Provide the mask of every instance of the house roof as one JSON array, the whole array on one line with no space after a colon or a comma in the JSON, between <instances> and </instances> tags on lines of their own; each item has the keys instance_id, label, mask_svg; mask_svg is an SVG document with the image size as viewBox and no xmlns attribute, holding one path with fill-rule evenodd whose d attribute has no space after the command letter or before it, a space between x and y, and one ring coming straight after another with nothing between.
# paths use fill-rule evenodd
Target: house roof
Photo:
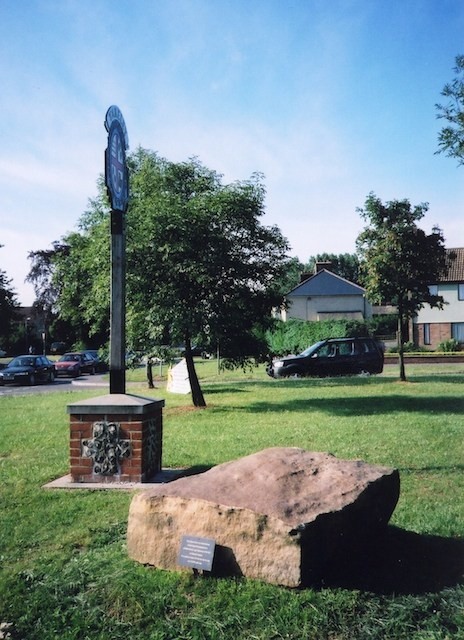
<instances>
[{"instance_id":1,"label":"house roof","mask_svg":"<svg viewBox=\"0 0 464 640\"><path fill-rule=\"evenodd\" d=\"M364 295L365 289L325 269L321 269L319 272L313 275L292 289L287 295L287 297L294 296L318 296L329 295L333 296L356 295Z\"/></svg>"},{"instance_id":2,"label":"house roof","mask_svg":"<svg viewBox=\"0 0 464 640\"><path fill-rule=\"evenodd\" d=\"M439 281L446 282L464 282L464 248L455 248L451 249L447 249L446 252L449 259L454 253L454 259L450 259L448 273Z\"/></svg>"}]
</instances>

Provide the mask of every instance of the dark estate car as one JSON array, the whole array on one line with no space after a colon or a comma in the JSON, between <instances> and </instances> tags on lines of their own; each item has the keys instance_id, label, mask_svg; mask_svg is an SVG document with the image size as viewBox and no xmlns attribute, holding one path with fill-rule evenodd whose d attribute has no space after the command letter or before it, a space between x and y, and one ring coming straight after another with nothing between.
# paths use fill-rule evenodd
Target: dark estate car
<instances>
[{"instance_id":1,"label":"dark estate car","mask_svg":"<svg viewBox=\"0 0 464 640\"><path fill-rule=\"evenodd\" d=\"M81 373L87 373L94 374L96 371L96 364L94 359L89 354L78 352L69 352L61 356L59 360L55 362L56 376L62 376L77 377L81 375Z\"/></svg>"},{"instance_id":2,"label":"dark estate car","mask_svg":"<svg viewBox=\"0 0 464 640\"><path fill-rule=\"evenodd\" d=\"M86 354L94 360L95 366L95 372L99 373L108 371L108 364L101 358L100 358L98 350L94 349L88 349L81 352L84 354Z\"/></svg>"},{"instance_id":3,"label":"dark estate car","mask_svg":"<svg viewBox=\"0 0 464 640\"><path fill-rule=\"evenodd\" d=\"M38 355L22 355L14 358L5 368L0 371L0 385L14 383L34 385L39 382L53 382L55 378L55 368L54 363L44 356Z\"/></svg>"},{"instance_id":4,"label":"dark estate car","mask_svg":"<svg viewBox=\"0 0 464 640\"><path fill-rule=\"evenodd\" d=\"M63 342L53 342L51 345L50 350L52 354L64 354L66 351L67 345Z\"/></svg>"},{"instance_id":5,"label":"dark estate car","mask_svg":"<svg viewBox=\"0 0 464 640\"><path fill-rule=\"evenodd\" d=\"M287 356L275 359L267 369L267 373L274 378L288 377L319 376L331 376L348 375L364 373L374 374L383 372L384 354L382 346L372 338L341 338L339 339L328 339L317 342L297 356Z\"/></svg>"}]
</instances>

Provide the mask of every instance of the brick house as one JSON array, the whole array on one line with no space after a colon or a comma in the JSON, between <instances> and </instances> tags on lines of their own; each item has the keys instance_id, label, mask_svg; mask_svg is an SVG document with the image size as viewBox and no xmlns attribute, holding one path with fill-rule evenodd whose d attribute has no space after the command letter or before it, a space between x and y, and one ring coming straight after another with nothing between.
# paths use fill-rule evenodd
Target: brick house
<instances>
[{"instance_id":1,"label":"brick house","mask_svg":"<svg viewBox=\"0 0 464 640\"><path fill-rule=\"evenodd\" d=\"M455 258L451 260L448 272L438 283L431 284L430 288L433 294L441 295L444 299L445 305L443 309L432 308L428 305L424 306L413 320L413 338L416 345L431 350L435 350L441 342L454 338L464 346L464 248L446 250L449 255L454 254Z\"/></svg>"}]
</instances>

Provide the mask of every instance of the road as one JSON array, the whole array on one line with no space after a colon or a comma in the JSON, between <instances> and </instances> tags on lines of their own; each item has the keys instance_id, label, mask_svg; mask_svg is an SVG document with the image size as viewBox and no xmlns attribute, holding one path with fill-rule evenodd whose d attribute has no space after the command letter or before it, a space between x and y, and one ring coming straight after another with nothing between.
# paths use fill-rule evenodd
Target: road
<instances>
[{"instance_id":1,"label":"road","mask_svg":"<svg viewBox=\"0 0 464 640\"><path fill-rule=\"evenodd\" d=\"M15 396L30 395L60 391L69 391L95 387L101 387L103 391L109 388L109 384L108 377L98 374L93 376L87 375L81 375L78 379L62 378L56 378L54 383L39 384L32 386L8 385L0 386L0 397L7 396Z\"/></svg>"}]
</instances>

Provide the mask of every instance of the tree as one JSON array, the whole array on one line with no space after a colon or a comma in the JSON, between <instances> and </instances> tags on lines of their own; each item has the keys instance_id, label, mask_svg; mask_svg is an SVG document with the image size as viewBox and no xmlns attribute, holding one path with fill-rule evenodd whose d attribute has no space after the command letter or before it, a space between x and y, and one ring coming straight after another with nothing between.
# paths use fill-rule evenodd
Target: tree
<instances>
[{"instance_id":1,"label":"tree","mask_svg":"<svg viewBox=\"0 0 464 640\"><path fill-rule=\"evenodd\" d=\"M33 251L29 252L28 257L31 263L31 268L25 280L33 285L35 295L34 310L39 314L43 321L43 329L48 331L49 335L67 342L73 334L69 324L62 319L57 312L57 304L59 289L54 278L55 266L59 254L67 252L68 247L55 241L50 249Z\"/></svg>"},{"instance_id":2,"label":"tree","mask_svg":"<svg viewBox=\"0 0 464 640\"><path fill-rule=\"evenodd\" d=\"M172 163L140 148L130 159L133 195L128 220L127 266L128 270L127 292L132 328L145 333L144 341L159 338L167 329L172 340L183 341L194 405L205 406L191 352L192 341L197 338L219 344L222 354L236 364L243 364L250 355L263 358L265 349L264 330L271 321L271 309L283 302L279 286L287 261L288 243L277 227L266 227L259 222L264 210L265 190L259 175L253 175L250 180L224 185L219 174L205 167L195 158L183 163Z\"/></svg>"},{"instance_id":3,"label":"tree","mask_svg":"<svg viewBox=\"0 0 464 640\"><path fill-rule=\"evenodd\" d=\"M139 149L128 158L131 189L131 197L126 217L126 290L127 342L132 349L149 351L156 344L184 344L194 406L204 406L205 402L195 369L191 349L194 339L220 345L221 354L235 364L244 364L249 356L263 358L265 348L264 331L271 321L271 309L283 302L280 286L287 262L288 243L277 227L264 227L259 220L264 212L265 191L260 175L253 175L250 180L223 185L219 174L205 167L195 158L183 163L172 163L147 150ZM100 183L100 195L94 200L79 222L79 230L62 239L68 248L67 253L56 256L53 280L59 289L58 306L65 318L73 316L88 326L91 333L99 332L108 320L109 298L109 208L104 189Z\"/></svg>"},{"instance_id":4,"label":"tree","mask_svg":"<svg viewBox=\"0 0 464 640\"><path fill-rule=\"evenodd\" d=\"M12 345L14 332L13 327L14 322L17 317L17 311L18 305L15 292L11 286L11 281L7 276L6 272L0 269L0 346L3 348L10 348Z\"/></svg>"},{"instance_id":5,"label":"tree","mask_svg":"<svg viewBox=\"0 0 464 640\"><path fill-rule=\"evenodd\" d=\"M403 333L404 326L426 303L433 307L443 308L443 297L430 294L429 285L438 282L442 274L446 273L448 267L443 235L440 229L435 226L429 236L417 226L416 222L423 217L428 208L428 204L421 204L412 208L408 200L396 200L383 204L372 192L366 199L364 208L357 209L361 216L368 224L360 234L356 241L363 284L371 301L379 304L386 299L398 307L398 340L400 367L400 380L406 380L404 364Z\"/></svg>"},{"instance_id":6,"label":"tree","mask_svg":"<svg viewBox=\"0 0 464 640\"><path fill-rule=\"evenodd\" d=\"M99 345L108 340L108 326L107 295L108 289L107 276L108 264L104 264L105 299L96 300L95 295L96 287L90 288L88 282L97 279L98 260L94 260L84 249L87 242L86 233L69 233L61 242L53 241L51 249L29 252L28 257L31 262L31 268L26 279L33 284L36 297L34 307L40 309L51 334L67 342L89 346L94 342Z\"/></svg>"},{"instance_id":7,"label":"tree","mask_svg":"<svg viewBox=\"0 0 464 640\"><path fill-rule=\"evenodd\" d=\"M27 256L31 263L30 270L25 280L33 285L36 301L42 308L52 314L57 304L58 292L58 287L53 283L54 265L56 256L61 252L66 251L67 246L54 241L51 249L33 251L29 252Z\"/></svg>"},{"instance_id":8,"label":"tree","mask_svg":"<svg viewBox=\"0 0 464 640\"><path fill-rule=\"evenodd\" d=\"M448 125L442 128L438 136L439 148L438 153L445 153L447 156L457 158L459 166L464 164L464 55L458 55L455 60L457 65L454 68L455 78L444 86L441 95L449 99L448 103L444 105L436 104L438 118L447 120Z\"/></svg>"},{"instance_id":9,"label":"tree","mask_svg":"<svg viewBox=\"0 0 464 640\"><path fill-rule=\"evenodd\" d=\"M297 257L293 257L288 260L286 266L285 271L280 279L280 283L279 286L282 296L284 296L296 286L299 284L302 274L305 270L304 266Z\"/></svg>"}]
</instances>

